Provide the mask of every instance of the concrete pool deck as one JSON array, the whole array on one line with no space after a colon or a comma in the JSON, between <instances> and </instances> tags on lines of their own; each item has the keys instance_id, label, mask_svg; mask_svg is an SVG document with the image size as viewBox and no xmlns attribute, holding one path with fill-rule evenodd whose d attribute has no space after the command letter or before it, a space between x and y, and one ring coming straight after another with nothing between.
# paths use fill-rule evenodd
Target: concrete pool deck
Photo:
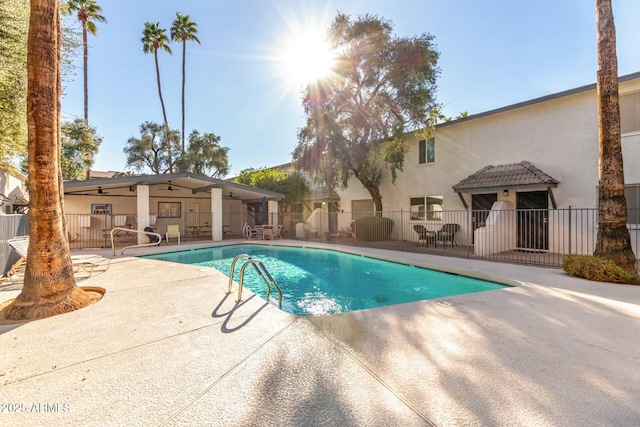
<instances>
[{"instance_id":1,"label":"concrete pool deck","mask_svg":"<svg viewBox=\"0 0 640 427\"><path fill-rule=\"evenodd\" d=\"M522 286L334 315L301 317L285 313L245 290L243 303L235 305L235 295L225 295L228 277L212 269L123 256L114 259L108 271L78 283L82 286L99 286L108 290L101 301L82 310L24 324L0 326L0 425L10 426L314 426L454 426L458 425L517 426L640 426L640 287L592 282L567 276L561 270L370 249L356 248L365 253L520 281ZM12 287L0 289L0 302L14 298L20 291ZM133 254L159 250L138 248Z\"/></svg>"}]
</instances>

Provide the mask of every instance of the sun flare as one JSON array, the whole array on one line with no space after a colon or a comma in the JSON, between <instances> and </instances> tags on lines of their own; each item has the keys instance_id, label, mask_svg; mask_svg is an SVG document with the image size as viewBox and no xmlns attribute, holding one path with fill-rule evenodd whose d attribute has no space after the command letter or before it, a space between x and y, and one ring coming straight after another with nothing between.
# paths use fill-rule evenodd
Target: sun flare
<instances>
[{"instance_id":1,"label":"sun flare","mask_svg":"<svg viewBox=\"0 0 640 427\"><path fill-rule=\"evenodd\" d=\"M328 76L335 62L335 54L327 43L320 34L308 33L302 34L292 35L290 40L285 44L281 64L284 74L294 83L300 85L305 85Z\"/></svg>"}]
</instances>

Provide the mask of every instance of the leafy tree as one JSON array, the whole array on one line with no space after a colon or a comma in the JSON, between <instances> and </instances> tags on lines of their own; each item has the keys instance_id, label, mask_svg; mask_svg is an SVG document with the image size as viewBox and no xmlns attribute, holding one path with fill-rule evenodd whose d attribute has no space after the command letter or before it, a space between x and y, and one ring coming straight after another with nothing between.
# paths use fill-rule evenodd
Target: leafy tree
<instances>
[{"instance_id":1,"label":"leafy tree","mask_svg":"<svg viewBox=\"0 0 640 427\"><path fill-rule=\"evenodd\" d=\"M88 123L88 47L87 34L89 33L93 35L97 35L97 28L95 22L107 23L106 18L101 15L103 9L93 0L69 0L67 4L68 6L68 13L77 12L77 17L82 26L83 52L84 87L84 120Z\"/></svg>"},{"instance_id":2,"label":"leafy tree","mask_svg":"<svg viewBox=\"0 0 640 427\"><path fill-rule=\"evenodd\" d=\"M627 206L624 194L625 189L621 140L616 43L616 37L611 0L596 0L596 16L598 63L597 82L598 104L599 146L599 192L598 231L594 255L609 259L626 270L636 273L634 254L631 247L629 232L627 228Z\"/></svg>"},{"instance_id":3,"label":"leafy tree","mask_svg":"<svg viewBox=\"0 0 640 427\"><path fill-rule=\"evenodd\" d=\"M229 148L220 146L220 137L212 133L208 133L200 134L197 130L193 130L189 137L189 145L187 151L183 154L178 163L180 171L189 172L210 176L216 178L223 178L229 171L228 155Z\"/></svg>"},{"instance_id":4,"label":"leafy tree","mask_svg":"<svg viewBox=\"0 0 640 427\"><path fill-rule=\"evenodd\" d=\"M151 122L146 122L140 125L140 138L130 137L123 151L127 156L127 168L131 168L139 172L144 172L148 168L153 174L172 173L171 155L171 151L175 150L179 150L179 132L175 130L171 130L166 126Z\"/></svg>"},{"instance_id":5,"label":"leafy tree","mask_svg":"<svg viewBox=\"0 0 640 427\"><path fill-rule=\"evenodd\" d=\"M12 320L31 320L75 310L90 304L96 300L96 294L84 291L76 286L64 224L60 162L61 143L59 138L61 83L59 61L59 52L61 41L61 26L60 5L58 0L30 0L30 18L27 54L28 80L27 104L29 191L30 200L29 213L30 240L23 287L20 294L3 311L0 317Z\"/></svg>"},{"instance_id":6,"label":"leafy tree","mask_svg":"<svg viewBox=\"0 0 640 427\"><path fill-rule=\"evenodd\" d=\"M0 168L14 170L13 159L26 153L27 145L26 101L27 93L27 39L29 20L29 3L23 0L3 0L0 5L0 68Z\"/></svg>"},{"instance_id":7,"label":"leafy tree","mask_svg":"<svg viewBox=\"0 0 640 427\"><path fill-rule=\"evenodd\" d=\"M169 39L165 33L166 30L160 28L160 23L158 22L154 24L147 22L143 31L143 36L141 40L143 44L143 51L145 54L150 53L154 53L155 66L156 70L158 91L163 114L164 123L168 128L168 124L166 112L162 94L158 57L158 50L162 49L172 55L172 52L169 43Z\"/></svg>"},{"instance_id":8,"label":"leafy tree","mask_svg":"<svg viewBox=\"0 0 640 427\"><path fill-rule=\"evenodd\" d=\"M352 176L358 179L369 192L379 213L383 208L379 187L382 181L384 165L390 169L393 182L404 161L405 140L409 131L429 128L430 112L435 105L436 78L439 72L436 64L439 55L432 44L433 37L428 34L410 38L393 37L391 23L368 15L354 20L342 13L335 17L329 32L330 39L338 57L333 76L308 85L304 92L303 107L307 118L305 127L300 130L294 156L300 168L332 186L339 185L345 187Z\"/></svg>"},{"instance_id":9,"label":"leafy tree","mask_svg":"<svg viewBox=\"0 0 640 427\"><path fill-rule=\"evenodd\" d=\"M306 181L300 173L294 172L287 172L272 168L267 168L259 169L249 168L241 171L239 175L236 179L236 182L243 184L281 193L286 197L281 201L282 212L288 212L292 204L300 201L309 191Z\"/></svg>"},{"instance_id":10,"label":"leafy tree","mask_svg":"<svg viewBox=\"0 0 640 427\"><path fill-rule=\"evenodd\" d=\"M176 18L172 24L170 31L172 41L178 41L182 42L183 49L182 50L182 123L181 130L182 152L184 155L185 151L185 77L186 55L186 41L194 41L200 44L200 42L196 35L197 33L197 23L190 21L189 15L181 15L180 13L176 13Z\"/></svg>"},{"instance_id":11,"label":"leafy tree","mask_svg":"<svg viewBox=\"0 0 640 427\"><path fill-rule=\"evenodd\" d=\"M97 153L100 145L102 141L102 137L98 135L95 127L92 127L85 123L83 119L78 118L71 122L62 123L61 129L62 135L62 148L61 163L63 179L85 179L90 169L94 162L94 157Z\"/></svg>"}]
</instances>

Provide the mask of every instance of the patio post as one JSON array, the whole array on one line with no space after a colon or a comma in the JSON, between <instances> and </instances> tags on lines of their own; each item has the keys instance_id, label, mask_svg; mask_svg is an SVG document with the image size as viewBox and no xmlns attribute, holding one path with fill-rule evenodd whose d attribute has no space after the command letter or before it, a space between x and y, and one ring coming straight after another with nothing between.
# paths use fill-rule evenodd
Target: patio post
<instances>
[{"instance_id":1,"label":"patio post","mask_svg":"<svg viewBox=\"0 0 640 427\"><path fill-rule=\"evenodd\" d=\"M269 217L270 221L269 222L273 227L277 227L279 224L278 225L279 219L277 214L278 212L278 201L268 201L268 209Z\"/></svg>"},{"instance_id":2,"label":"patio post","mask_svg":"<svg viewBox=\"0 0 640 427\"><path fill-rule=\"evenodd\" d=\"M149 186L145 185L139 184L136 189L137 199L137 229L142 232L146 227L150 225L149 216L150 211L149 202ZM137 232L137 243L142 244L149 243L146 235Z\"/></svg>"},{"instance_id":3,"label":"patio post","mask_svg":"<svg viewBox=\"0 0 640 427\"><path fill-rule=\"evenodd\" d=\"M223 241L223 219L222 196L222 188L211 188L211 196L212 234L212 241Z\"/></svg>"}]
</instances>

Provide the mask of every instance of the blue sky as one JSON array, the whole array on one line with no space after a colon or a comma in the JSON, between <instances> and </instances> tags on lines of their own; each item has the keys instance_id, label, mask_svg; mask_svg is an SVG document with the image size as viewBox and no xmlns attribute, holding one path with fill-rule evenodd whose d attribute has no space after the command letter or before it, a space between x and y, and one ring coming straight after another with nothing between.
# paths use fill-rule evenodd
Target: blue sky
<instances>
[{"instance_id":1,"label":"blue sky","mask_svg":"<svg viewBox=\"0 0 640 427\"><path fill-rule=\"evenodd\" d=\"M158 22L168 30L177 12L188 14L198 25L200 44L187 43L186 131L213 132L221 137L221 145L230 148L231 177L248 167L274 166L290 161L298 130L304 123L299 86L283 73L282 64L275 60L286 50L285 46L312 29L325 29L338 11L354 16L369 14L392 21L396 36L410 37L427 32L435 36L435 42L441 54L437 98L449 117L464 111L473 114L595 82L597 68L594 0L446 0L332 0L328 1L272 0L236 0L225 2L206 0L99 0L109 24L98 24L99 34L89 39L89 120L104 138L93 169L123 171L127 162L123 150L129 137L139 135L139 125L145 121L162 122L162 113L158 97L153 56L143 54L140 40L145 22ZM619 75L640 71L640 2L636 0L613 0L618 46ZM170 126L179 130L181 118L181 44L172 44L173 56L161 51L159 58L163 93ZM77 73L73 81L66 83L62 104L63 120L83 116L82 64L79 56Z\"/></svg>"}]
</instances>

